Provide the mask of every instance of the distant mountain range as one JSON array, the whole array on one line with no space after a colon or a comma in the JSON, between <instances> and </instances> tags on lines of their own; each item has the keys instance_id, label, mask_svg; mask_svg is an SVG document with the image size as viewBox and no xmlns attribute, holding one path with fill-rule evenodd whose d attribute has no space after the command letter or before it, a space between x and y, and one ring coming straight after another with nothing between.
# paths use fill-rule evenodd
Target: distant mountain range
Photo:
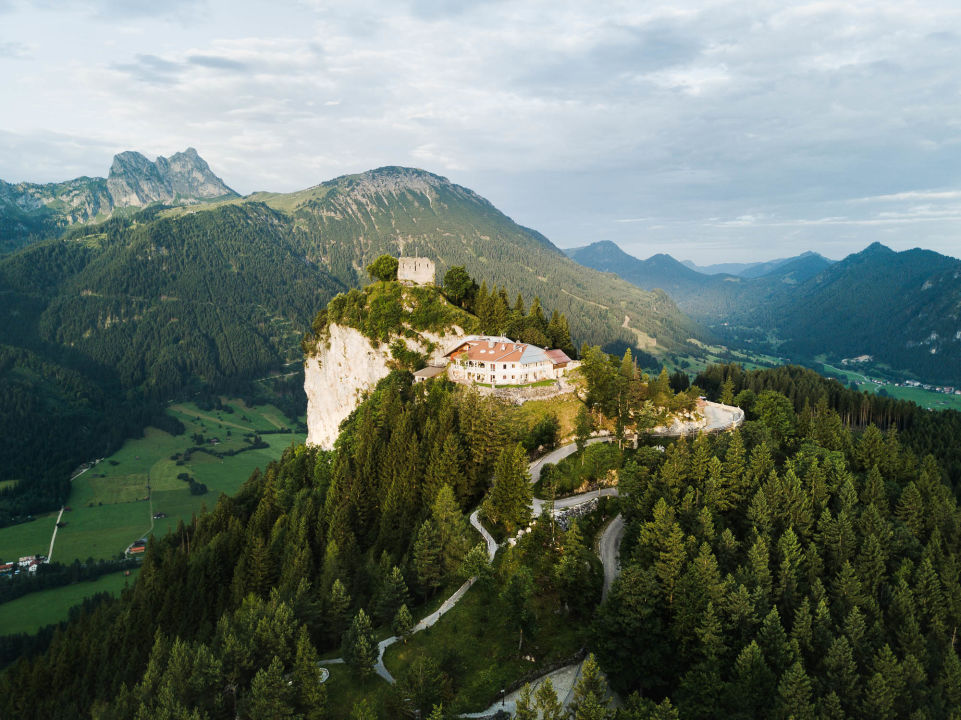
<instances>
[{"instance_id":1,"label":"distant mountain range","mask_svg":"<svg viewBox=\"0 0 961 720\"><path fill-rule=\"evenodd\" d=\"M777 351L796 357L812 358L823 355L833 360L867 354L898 372L909 373L930 381L961 384L961 261L934 252L916 249L897 253L877 243L836 263L814 253L741 268L742 274L703 274L665 254L642 260L633 258L611 242L599 242L567 253L581 264L615 274L645 289L664 288L685 312L736 342L749 334L755 339L775 337ZM750 277L766 266L762 275Z\"/></svg>"},{"instance_id":2,"label":"distant mountain range","mask_svg":"<svg viewBox=\"0 0 961 720\"><path fill-rule=\"evenodd\" d=\"M60 231L71 225L95 219L107 219L116 209L145 207L153 203L188 204L238 196L209 167L193 147L168 157L159 157L152 162L138 152L124 152L115 156L107 177L82 177L58 183L36 184L24 182L13 184L0 180L0 252L9 251L39 237Z\"/></svg>"},{"instance_id":3,"label":"distant mountain range","mask_svg":"<svg viewBox=\"0 0 961 720\"><path fill-rule=\"evenodd\" d=\"M648 353L635 355L649 367L658 363L653 354L697 352L688 338L706 338L706 331L682 313L664 291L645 291L627 282L576 264L538 232L519 226L476 193L423 170L389 167L339 178L290 194L259 193L238 198L192 150L152 163L134 152L118 155L108 179L73 181L78 196L97 199L71 204L76 213L61 212L57 222L36 225L46 236L0 258L0 397L21 399L0 414L0 431L21 432L29 441L0 444L1 477L66 478L65 466L105 452L102 418L124 402L129 409L206 389L236 388L300 355L300 341L315 313L324 308L334 294L368 282L364 267L382 253L429 256L436 262L439 283L449 266L462 265L479 281L517 293L567 315L574 342L596 344L618 353L630 346ZM32 206L40 218L50 186L20 186L19 197L39 192ZM46 418L84 418L55 424ZM11 498L9 512L25 506ZM123 208L105 221L106 209ZM0 237L11 243L8 227ZM128 427L138 421L126 414ZM56 449L53 465L48 447Z\"/></svg>"},{"instance_id":4,"label":"distant mountain range","mask_svg":"<svg viewBox=\"0 0 961 720\"><path fill-rule=\"evenodd\" d=\"M776 259L768 261L743 263L723 263L704 266L699 266L690 260L683 260L682 264L702 274L713 275L732 275L744 278L755 278L764 276L772 272L782 265L809 256L815 256L831 263L832 261L818 254L809 251L793 257Z\"/></svg>"}]
</instances>

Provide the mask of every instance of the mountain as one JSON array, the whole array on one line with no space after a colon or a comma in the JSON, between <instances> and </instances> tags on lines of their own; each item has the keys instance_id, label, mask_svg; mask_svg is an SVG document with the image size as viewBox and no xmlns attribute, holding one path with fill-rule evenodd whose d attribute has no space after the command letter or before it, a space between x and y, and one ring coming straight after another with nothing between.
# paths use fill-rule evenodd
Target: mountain
<instances>
[{"instance_id":1,"label":"mountain","mask_svg":"<svg viewBox=\"0 0 961 720\"><path fill-rule=\"evenodd\" d=\"M59 183L39 184L25 183L11 184L0 180L0 252L10 251L36 238L56 233L71 225L108 217L118 208L141 208L153 203L186 204L238 196L209 167L193 147L166 158L158 157L154 163L138 152L124 152L115 156L107 178L83 177Z\"/></svg>"},{"instance_id":2,"label":"mountain","mask_svg":"<svg viewBox=\"0 0 961 720\"><path fill-rule=\"evenodd\" d=\"M284 195L257 193L245 199L242 204L263 203L288 217L307 259L327 269L339 282L351 287L365 282L364 266L381 254L423 255L436 261L438 282L449 267L462 264L477 281L504 287L529 299L537 296L546 307L564 313L571 321L571 333L577 343L587 342L621 352L630 346L654 353L690 349L686 339L703 335L705 331L683 315L664 292L644 292L629 283L597 272L586 271L539 233L520 226L479 195L438 175L412 168L386 167L359 174L341 177L303 191ZM172 210L176 214L204 211L203 207Z\"/></svg>"},{"instance_id":3,"label":"mountain","mask_svg":"<svg viewBox=\"0 0 961 720\"><path fill-rule=\"evenodd\" d=\"M726 274L705 275L665 254L658 254L644 260L630 256L610 241L601 241L588 246L566 251L570 257L585 266L613 273L639 287L649 290L662 289L668 293L681 310L700 321L709 323L752 314L760 307L765 307L795 286L830 266L830 261L815 253L806 253L779 263L762 276L752 278Z\"/></svg>"},{"instance_id":4,"label":"mountain","mask_svg":"<svg viewBox=\"0 0 961 720\"><path fill-rule=\"evenodd\" d=\"M462 264L478 280L516 294L569 317L573 342L600 345L618 353L631 346L644 366L659 365L658 353L694 351L687 339L703 337L706 332L682 313L664 292L646 292L622 280L578 266L540 234L517 225L476 193L423 170L383 168L362 174L342 177L296 193L258 195L173 207L158 204L74 227L0 258L0 342L9 360L0 364L0 396L21 398L0 417L0 431L36 427L31 444L0 444L0 463L6 479L32 478L17 491L59 487L70 467L102 454L118 440L101 422L74 422L54 436L55 423L35 424L43 416L114 418L127 434L136 430L165 399L226 388L239 393L254 379L300 356L300 342L316 312L337 293L368 283L364 268L382 253L430 256L436 263L438 282L449 267ZM189 152L152 165L128 154L120 155L110 175L118 198L154 197L213 187L203 173L185 172L183 163L195 168ZM0 495L0 522L31 507L18 499ZM97 393L76 391L90 385ZM29 398L45 398L42 407Z\"/></svg>"},{"instance_id":5,"label":"mountain","mask_svg":"<svg viewBox=\"0 0 961 720\"><path fill-rule=\"evenodd\" d=\"M747 339L777 337L777 352L810 360L822 355L833 361L867 354L900 374L909 374L930 382L961 385L961 261L929 251L915 249L897 253L878 243L835 263L813 252L780 262L761 277L739 277L732 275L703 275L665 255L656 255L644 261L629 256L612 243L602 242L568 252L574 259L588 266L613 272L644 289L659 287L667 291L684 312L722 334L729 343L737 345Z\"/></svg>"},{"instance_id":6,"label":"mountain","mask_svg":"<svg viewBox=\"0 0 961 720\"><path fill-rule=\"evenodd\" d=\"M811 356L823 353L838 359L866 354L898 371L908 371L927 381L961 385L961 261L930 251L918 249L896 252L876 242L860 253L851 255L798 286L796 290L776 305L768 322L785 341L786 352Z\"/></svg>"},{"instance_id":7,"label":"mountain","mask_svg":"<svg viewBox=\"0 0 961 720\"><path fill-rule=\"evenodd\" d=\"M723 263L706 266L699 266L690 260L681 261L683 265L702 274L711 275L726 274L746 278L754 278L768 275L781 266L802 258L813 256L822 260L828 265L834 261L809 251L795 257L783 258L761 262L739 263Z\"/></svg>"}]
</instances>

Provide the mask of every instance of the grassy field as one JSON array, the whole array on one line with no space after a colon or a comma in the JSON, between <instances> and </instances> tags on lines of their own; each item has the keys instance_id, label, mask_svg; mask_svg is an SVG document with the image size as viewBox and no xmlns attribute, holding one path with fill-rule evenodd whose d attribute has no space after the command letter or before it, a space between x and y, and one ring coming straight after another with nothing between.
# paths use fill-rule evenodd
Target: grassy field
<instances>
[{"instance_id":1,"label":"grassy field","mask_svg":"<svg viewBox=\"0 0 961 720\"><path fill-rule=\"evenodd\" d=\"M233 411L217 410L205 411L190 403L173 404L167 411L182 422L187 430L177 437L155 428L147 428L142 438L127 441L121 449L74 480L68 505L73 510L64 512L62 520L67 524L58 533L53 554L54 561L68 563L78 559L114 557L122 552L128 544L150 532L164 534L181 520L189 521L192 516L212 507L221 493L233 494L257 467L262 468L279 457L290 443L303 443L306 435L296 432L262 435L266 448L248 449L236 455L220 458L204 452L194 452L186 459L183 453L190 447L198 445L220 452L250 447L250 435L296 425L272 405L249 407L237 400L224 403ZM0 559L47 551L53 527L52 516L46 516L27 523L0 530ZM176 476L184 472L209 488L206 495L191 495L188 484ZM165 513L167 518L152 520L154 513Z\"/></svg>"},{"instance_id":2,"label":"grassy field","mask_svg":"<svg viewBox=\"0 0 961 720\"><path fill-rule=\"evenodd\" d=\"M559 434L562 439L573 435L575 418L583 404L574 394L566 394L544 400L532 400L511 409L515 417L527 426L532 426L541 419L552 413L557 416L560 424Z\"/></svg>"},{"instance_id":3,"label":"grassy field","mask_svg":"<svg viewBox=\"0 0 961 720\"><path fill-rule=\"evenodd\" d=\"M8 562L27 555L46 554L48 550L56 516L56 512L36 517L33 521L19 524L0 529L0 560Z\"/></svg>"},{"instance_id":4,"label":"grassy field","mask_svg":"<svg viewBox=\"0 0 961 720\"><path fill-rule=\"evenodd\" d=\"M71 607L80 603L86 598L98 593L109 592L116 596L128 583L132 584L139 570L134 569L128 578L121 572L111 573L94 580L37 592L0 605L0 635L18 633L32 633L44 626L65 620Z\"/></svg>"},{"instance_id":5,"label":"grassy field","mask_svg":"<svg viewBox=\"0 0 961 720\"><path fill-rule=\"evenodd\" d=\"M898 386L892 383L883 382L878 384L867 379L865 372L855 371L831 365L825 363L824 367L829 371L839 376L847 386L854 382L859 390L871 392L876 394L883 390L892 397L913 402L922 407L935 410L948 409L961 410L961 396L955 395L949 395L919 388Z\"/></svg>"}]
</instances>

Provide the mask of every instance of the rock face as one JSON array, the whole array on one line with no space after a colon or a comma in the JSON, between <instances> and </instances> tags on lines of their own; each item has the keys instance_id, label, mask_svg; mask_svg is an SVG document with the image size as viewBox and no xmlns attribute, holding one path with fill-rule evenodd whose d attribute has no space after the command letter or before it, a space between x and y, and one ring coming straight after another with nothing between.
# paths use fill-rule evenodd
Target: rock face
<instances>
[{"instance_id":1,"label":"rock face","mask_svg":"<svg viewBox=\"0 0 961 720\"><path fill-rule=\"evenodd\" d=\"M305 389L308 400L307 418L308 432L307 443L331 449L339 433L339 426L357 406L365 393L389 374L391 357L389 343L374 347L369 340L356 329L331 323L326 341L320 343L315 354L307 358L305 368ZM428 354L432 364L441 364L445 352L454 341L455 336L463 335L458 327L446 336L423 333L418 340L404 338L409 349Z\"/></svg>"},{"instance_id":2,"label":"rock face","mask_svg":"<svg viewBox=\"0 0 961 720\"><path fill-rule=\"evenodd\" d=\"M188 204L238 195L216 176L194 148L167 157L158 157L154 163L138 152L124 152L115 156L107 178L82 177L59 183L40 184L0 182L0 251L16 247L18 239L32 235L41 236L57 232L70 225L108 216L118 207L142 207L154 202L170 204Z\"/></svg>"},{"instance_id":3,"label":"rock face","mask_svg":"<svg viewBox=\"0 0 961 720\"><path fill-rule=\"evenodd\" d=\"M107 181L107 187L116 207L143 206L153 202L173 203L212 199L236 194L217 177L193 148L188 148L185 152L173 154L170 158L159 157L153 163L140 153L128 151L115 156Z\"/></svg>"}]
</instances>

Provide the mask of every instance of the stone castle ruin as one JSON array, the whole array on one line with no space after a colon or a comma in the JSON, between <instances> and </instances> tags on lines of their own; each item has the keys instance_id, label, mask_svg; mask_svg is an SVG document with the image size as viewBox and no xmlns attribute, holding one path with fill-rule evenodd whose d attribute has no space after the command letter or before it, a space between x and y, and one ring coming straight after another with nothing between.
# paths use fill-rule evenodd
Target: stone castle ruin
<instances>
[{"instance_id":1,"label":"stone castle ruin","mask_svg":"<svg viewBox=\"0 0 961 720\"><path fill-rule=\"evenodd\" d=\"M433 261L427 258L419 257L404 257L402 256L398 258L398 265L397 278L399 282L412 285L429 285L435 283L435 265Z\"/></svg>"}]
</instances>

